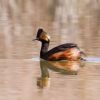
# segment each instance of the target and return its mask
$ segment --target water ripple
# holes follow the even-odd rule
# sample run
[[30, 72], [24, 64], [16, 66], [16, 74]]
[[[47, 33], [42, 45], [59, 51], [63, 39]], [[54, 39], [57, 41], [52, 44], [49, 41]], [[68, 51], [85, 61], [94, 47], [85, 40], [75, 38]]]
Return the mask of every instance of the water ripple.
[[100, 57], [87, 57], [86, 60], [88, 62], [100, 63]]
[[[100, 63], [100, 57], [87, 57], [85, 58], [87, 62], [98, 63]], [[30, 60], [36, 61], [40, 61], [40, 58], [38, 57], [34, 57]]]

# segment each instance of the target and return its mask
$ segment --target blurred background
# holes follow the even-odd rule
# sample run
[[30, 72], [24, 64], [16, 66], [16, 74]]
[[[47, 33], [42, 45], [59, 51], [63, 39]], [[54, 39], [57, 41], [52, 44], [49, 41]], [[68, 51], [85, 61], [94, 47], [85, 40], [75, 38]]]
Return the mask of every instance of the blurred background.
[[[68, 100], [97, 100], [97, 98], [100, 98], [100, 52], [100, 0], [0, 0], [0, 100]], [[72, 62], [58, 63], [60, 62], [50, 64], [46, 62], [40, 62], [38, 58], [39, 58], [40, 46], [42, 45], [37, 41], [33, 42], [32, 39], [36, 37], [36, 33], [39, 28], [43, 28], [51, 37], [50, 49], [60, 44], [71, 42], [77, 43], [82, 50], [85, 51], [90, 60], [86, 61], [85, 64], [79, 64], [79, 62]], [[56, 71], [60, 71], [67, 72], [66, 76]], [[52, 69], [58, 69], [56, 70], [50, 70], [49, 67]], [[55, 66], [52, 68], [50, 67]]]
[[50, 48], [51, 48], [59, 44], [65, 43], [68, 42], [74, 42], [78, 44], [81, 48], [85, 50], [88, 56], [100, 56], [100, 52], [99, 54], [100, 48], [100, 0], [0, 0], [0, 57], [1, 59], [8, 58], [14, 58], [12, 59], [23, 58], [21, 59], [31, 58], [35, 56], [39, 56], [40, 44], [37, 42], [33, 43], [32, 40], [36, 35], [37, 29], [41, 27], [47, 32], [51, 35], [52, 39], [51, 41]]

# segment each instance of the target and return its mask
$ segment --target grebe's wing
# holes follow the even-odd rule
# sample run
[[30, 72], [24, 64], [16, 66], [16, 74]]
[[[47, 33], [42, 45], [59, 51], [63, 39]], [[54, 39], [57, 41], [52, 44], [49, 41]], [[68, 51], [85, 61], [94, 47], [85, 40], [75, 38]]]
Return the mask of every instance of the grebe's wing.
[[44, 57], [46, 58], [51, 55], [55, 53], [64, 51], [68, 49], [76, 47], [78, 49], [79, 49], [77, 45], [78, 44], [70, 43], [65, 43], [67, 44], [63, 44], [53, 48], [46, 53], [45, 53]]
[[52, 52], [56, 53], [62, 51], [64, 51], [70, 48], [77, 47], [78, 48], [77, 44], [71, 43], [65, 43], [67, 44], [63, 44], [53, 48], [54, 49], [52, 49], [47, 52], [51, 52], [54, 53]]

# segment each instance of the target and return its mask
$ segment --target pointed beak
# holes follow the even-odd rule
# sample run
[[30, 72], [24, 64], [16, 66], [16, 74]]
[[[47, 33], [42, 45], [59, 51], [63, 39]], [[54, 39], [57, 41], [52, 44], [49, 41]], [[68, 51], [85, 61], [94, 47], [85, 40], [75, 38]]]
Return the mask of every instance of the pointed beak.
[[32, 41], [38, 40], [38, 38], [34, 39]]
[[31, 40], [34, 41], [38, 39], [36, 39]]

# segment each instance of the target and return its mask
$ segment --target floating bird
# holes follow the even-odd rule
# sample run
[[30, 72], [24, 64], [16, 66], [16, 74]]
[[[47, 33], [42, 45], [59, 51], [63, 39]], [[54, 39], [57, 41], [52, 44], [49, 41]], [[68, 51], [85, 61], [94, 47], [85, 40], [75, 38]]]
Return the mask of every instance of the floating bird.
[[50, 41], [50, 37], [44, 30], [40, 28], [39, 30], [38, 28], [36, 39], [33, 40], [37, 40], [41, 42], [42, 43], [40, 53], [40, 58], [41, 58], [48, 61], [55, 61], [66, 60], [73, 61], [80, 60], [84, 60], [84, 58], [81, 58], [83, 57], [81, 56], [86, 54], [78, 48], [80, 47], [76, 46], [78, 45], [73, 43], [68, 43], [57, 46], [52, 49], [48, 51], [48, 49]]

